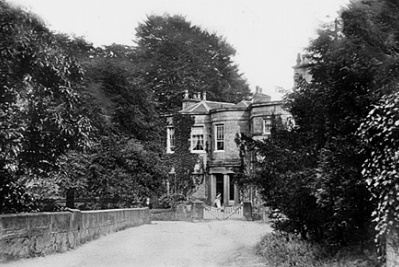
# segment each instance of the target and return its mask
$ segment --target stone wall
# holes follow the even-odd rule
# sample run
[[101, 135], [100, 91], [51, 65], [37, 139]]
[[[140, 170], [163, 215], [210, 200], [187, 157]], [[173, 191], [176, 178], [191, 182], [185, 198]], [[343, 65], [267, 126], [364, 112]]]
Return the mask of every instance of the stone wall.
[[139, 225], [151, 222], [148, 208], [140, 209], [128, 209], [108, 210], [86, 211], [73, 210], [65, 212], [35, 213], [0, 215], [0, 263], [10, 260], [26, 257], [30, 257], [41, 256], [56, 252], [63, 252], [72, 249], [81, 244], [104, 235], [130, 227]]
[[195, 200], [194, 202], [190, 203], [185, 203], [179, 204], [173, 209], [154, 209], [150, 210], [151, 221], [190, 221], [199, 220], [203, 219], [203, 202], [199, 200]]
[[193, 205], [191, 204], [178, 204], [173, 210], [172, 208], [168, 209], [154, 209], [150, 210], [151, 221], [191, 221], [194, 219], [193, 216]]

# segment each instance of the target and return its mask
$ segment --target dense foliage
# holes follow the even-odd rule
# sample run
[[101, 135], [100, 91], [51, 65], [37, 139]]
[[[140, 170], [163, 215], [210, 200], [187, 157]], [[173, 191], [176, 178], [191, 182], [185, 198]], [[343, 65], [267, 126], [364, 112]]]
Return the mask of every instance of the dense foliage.
[[[265, 198], [272, 207], [277, 208], [286, 216], [285, 221], [277, 226], [286, 230], [303, 233], [318, 240], [345, 243], [369, 238], [371, 227], [371, 213], [374, 208], [378, 230], [385, 229], [395, 216], [396, 200], [395, 161], [396, 141], [395, 110], [397, 95], [387, 96], [397, 91], [398, 73], [398, 5], [396, 1], [370, 1], [353, 2], [342, 11], [340, 19], [320, 30], [319, 35], [308, 47], [306, 57], [310, 62], [311, 84], [297, 76], [298, 85], [286, 98], [286, 107], [292, 113], [298, 128], [291, 131], [276, 130], [270, 139], [260, 142], [246, 139], [248, 149], [258, 152], [263, 160], [255, 176], [249, 178], [248, 182], [255, 182], [263, 187]], [[364, 121], [359, 137], [358, 129]], [[383, 101], [374, 107], [383, 96]]]
[[236, 178], [240, 184], [253, 184], [261, 188], [261, 193], [265, 201], [269, 207], [284, 215], [274, 222], [274, 227], [281, 230], [298, 233], [305, 239], [310, 238], [321, 241], [324, 238], [331, 237], [331, 231], [325, 224], [327, 218], [319, 215], [324, 212], [322, 208], [318, 206], [316, 197], [313, 193], [316, 179], [317, 157], [317, 150], [312, 147], [311, 140], [302, 132], [294, 130], [290, 131], [285, 130], [278, 126], [278, 120], [273, 119], [272, 137], [264, 140], [255, 140], [244, 135], [237, 141], [240, 143], [243, 157], [256, 159], [252, 164], [247, 161], [243, 169], [243, 173]]
[[70, 149], [80, 149], [86, 146], [91, 126], [87, 118], [80, 112], [79, 83], [82, 77], [82, 70], [75, 60], [67, 55], [63, 49], [59, 46], [54, 36], [37, 17], [18, 9], [12, 8], [2, 1], [0, 1], [0, 95], [0, 171], [1, 175], [0, 188], [0, 208], [1, 212], [7, 212], [24, 210], [23, 206], [30, 207], [25, 202], [29, 199], [17, 177], [34, 176], [44, 176], [51, 171], [57, 168], [58, 157]]
[[[145, 203], [147, 198], [161, 195], [164, 191], [163, 184], [167, 171], [162, 159], [163, 150], [162, 137], [164, 129], [158, 115], [155, 111], [155, 104], [152, 100], [151, 95], [135, 76], [136, 66], [132, 59], [133, 51], [131, 47], [116, 45], [93, 49], [88, 45], [81, 45], [81, 40], [70, 40], [65, 42], [70, 47], [75, 47], [73, 53], [81, 54], [80, 61], [86, 72], [84, 79], [85, 87], [84, 91], [85, 111], [93, 123], [92, 148], [71, 160], [75, 162], [73, 165], [70, 158], [63, 173], [64, 180], [69, 179], [71, 183], [64, 183], [63, 190], [67, 192], [74, 191], [77, 197], [89, 199], [82, 208], [130, 207], [139, 206]], [[81, 53], [76, 48], [79, 44], [87, 53]], [[80, 173], [78, 179], [72, 178]]]
[[[398, 195], [397, 190], [399, 186], [397, 172], [398, 110], [399, 57], [399, 19], [397, 15], [399, 11], [399, 2], [387, 0], [385, 1], [367, 1], [352, 7], [353, 12], [343, 14], [348, 18], [352, 18], [363, 23], [348, 25], [348, 32], [350, 32], [372, 52], [370, 61], [373, 62], [373, 69], [375, 74], [371, 94], [378, 95], [380, 100], [367, 110], [367, 114], [359, 128], [358, 133], [365, 145], [364, 153], [367, 155], [363, 165], [363, 174], [372, 195], [372, 199], [376, 204], [373, 215], [377, 233], [376, 240], [380, 246], [382, 257], [385, 247], [385, 237], [393, 229], [397, 229], [399, 215], [398, 208]], [[361, 16], [362, 12], [367, 12], [368, 16]]]
[[367, 145], [367, 149], [368, 157], [363, 166], [364, 167], [363, 174], [365, 176], [367, 184], [372, 194], [373, 199], [378, 205], [373, 213], [374, 221], [376, 222], [377, 238], [377, 242], [384, 244], [386, 235], [392, 230], [397, 229], [399, 218], [399, 184], [398, 180], [399, 168], [398, 164], [399, 154], [398, 147], [399, 143], [399, 95], [397, 92], [390, 95], [384, 96], [380, 102], [371, 110], [366, 119], [362, 124], [359, 130], [359, 134], [363, 137]]
[[223, 39], [215, 34], [211, 34], [197, 26], [193, 26], [184, 17], [164, 15], [166, 16], [149, 16], [145, 22], [139, 24], [136, 35], [137, 39], [137, 59], [140, 63], [141, 70], [138, 75], [144, 79], [146, 84], [154, 95], [159, 104], [158, 109], [162, 112], [173, 111], [181, 107], [182, 93], [186, 90], [193, 92], [207, 92], [210, 100], [233, 102], [238, 102], [250, 94], [249, 88], [245, 80], [239, 72], [237, 65], [233, 64], [232, 58], [235, 54], [235, 49]]

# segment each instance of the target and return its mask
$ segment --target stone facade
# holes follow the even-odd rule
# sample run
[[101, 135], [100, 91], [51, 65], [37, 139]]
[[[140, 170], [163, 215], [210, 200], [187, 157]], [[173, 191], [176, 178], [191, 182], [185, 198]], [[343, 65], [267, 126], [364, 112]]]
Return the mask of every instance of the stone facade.
[[[283, 125], [292, 122], [290, 114], [283, 109], [281, 101], [271, 101], [270, 96], [266, 95], [258, 88], [256, 93], [251, 101], [242, 101], [238, 104], [221, 102], [209, 101], [206, 98], [206, 94], [201, 95], [197, 94], [191, 97], [186, 91], [182, 109], [179, 113], [192, 115], [196, 120], [192, 129], [191, 140], [191, 153], [197, 153], [200, 157], [200, 161], [195, 168], [193, 175], [198, 176], [197, 180], [201, 181], [196, 190], [192, 196], [192, 200], [201, 200], [211, 206], [215, 199], [217, 194], [222, 193], [222, 206], [231, 206], [246, 201], [252, 201], [252, 199], [243, 199], [247, 194], [240, 193], [241, 190], [231, 181], [231, 177], [240, 166], [241, 162], [237, 145], [235, 139], [242, 134], [258, 139], [263, 139], [269, 137], [272, 116], [277, 116], [281, 118]], [[173, 128], [172, 121], [172, 115], [166, 117], [169, 121], [169, 129]], [[171, 148], [167, 146], [167, 152], [173, 153]], [[168, 133], [168, 139], [173, 138]], [[170, 140], [166, 143], [170, 146]]]
[[22, 214], [0, 215], [0, 263], [10, 260], [27, 257], [42, 256], [56, 252], [62, 252], [72, 249], [81, 244], [109, 233], [150, 222], [149, 211], [147, 207], [140, 209], [129, 209], [107, 210], [87, 211], [71, 210], [71, 212], [31, 213]]

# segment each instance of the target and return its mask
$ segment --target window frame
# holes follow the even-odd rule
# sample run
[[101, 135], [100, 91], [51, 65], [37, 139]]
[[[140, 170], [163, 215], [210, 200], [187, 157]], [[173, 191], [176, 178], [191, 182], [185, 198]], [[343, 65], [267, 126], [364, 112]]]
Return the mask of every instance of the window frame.
[[[168, 126], [167, 129], [167, 148], [166, 146], [167, 153], [174, 153], [175, 148], [176, 146], [175, 129], [173, 126]], [[172, 145], [173, 142], [173, 147]]]
[[273, 126], [272, 123], [271, 116], [268, 116], [263, 118], [263, 135], [271, 136], [269, 135], [271, 135], [271, 131]]
[[[205, 152], [205, 139], [204, 126], [202, 125], [196, 125], [191, 128], [190, 141], [190, 151], [193, 153], [201, 153]], [[194, 143], [194, 136], [202, 136], [202, 149], [193, 149], [195, 148]], [[201, 137], [199, 139], [201, 142]]]
[[[225, 130], [224, 124], [215, 124], [214, 128], [215, 130], [214, 141], [215, 139], [215, 147], [214, 151], [217, 152], [225, 151], [225, 133], [224, 128]], [[222, 127], [221, 129], [223, 130], [222, 135], [223, 135], [222, 138], [218, 138], [219, 133], [218, 129], [220, 128], [218, 127]], [[223, 145], [223, 149], [218, 149], [218, 143], [222, 143]]]

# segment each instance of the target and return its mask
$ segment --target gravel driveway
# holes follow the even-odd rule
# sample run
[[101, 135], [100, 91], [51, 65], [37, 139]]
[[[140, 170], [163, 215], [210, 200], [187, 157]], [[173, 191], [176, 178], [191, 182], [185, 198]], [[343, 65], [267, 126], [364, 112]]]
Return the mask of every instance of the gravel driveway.
[[132, 228], [112, 234], [82, 245], [76, 249], [63, 253], [54, 254], [41, 258], [24, 259], [6, 264], [7, 267], [24, 266], [38, 266], [42, 267], [65, 266], [71, 267], [92, 266], [156, 266], [243, 266], [265, 266], [254, 254], [254, 246], [264, 234], [272, 231], [269, 225], [261, 222], [253, 222], [233, 220], [222, 221], [176, 222], [167, 222], [155, 221], [150, 224]]

